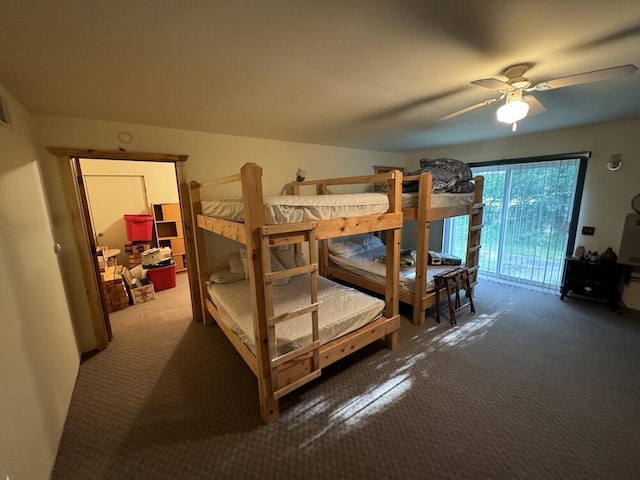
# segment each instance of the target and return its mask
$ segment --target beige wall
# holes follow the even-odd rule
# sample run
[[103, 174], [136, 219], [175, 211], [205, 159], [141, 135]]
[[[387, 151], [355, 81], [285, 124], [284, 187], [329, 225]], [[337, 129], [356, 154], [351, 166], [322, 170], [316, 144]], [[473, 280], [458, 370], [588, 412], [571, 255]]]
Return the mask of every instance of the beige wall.
[[149, 210], [151, 214], [151, 204], [168, 203], [178, 203], [178, 194], [174, 164], [162, 162], [144, 162], [103, 160], [82, 159], [81, 166], [83, 175], [134, 175], [144, 177], [144, 181]]
[[0, 86], [0, 92], [8, 108], [11, 123], [9, 127], [0, 126], [0, 150], [2, 157], [0, 164], [0, 252], [0, 303], [2, 310], [0, 323], [0, 478], [23, 479], [47, 479], [52, 469], [77, 374], [80, 356], [72, 326], [71, 317], [56, 255], [35, 141], [32, 134], [32, 119], [28, 112]]
[[[94, 121], [44, 116], [36, 116], [40, 147], [51, 146], [113, 150], [124, 148], [131, 151], [182, 154], [190, 156], [185, 165], [187, 179], [202, 181], [237, 173], [242, 165], [248, 162], [255, 162], [264, 169], [263, 186], [266, 195], [279, 194], [286, 183], [293, 180], [298, 166], [305, 166], [308, 179], [354, 175], [371, 174], [373, 165], [403, 165], [404, 155], [252, 138], [184, 131], [100, 121]], [[83, 287], [77, 280], [81, 276], [70, 232], [68, 216], [60, 187], [60, 180], [52, 160], [44, 165], [48, 197], [54, 206], [56, 233], [70, 253], [65, 259], [65, 282], [71, 291], [79, 295]], [[208, 251], [216, 253], [211, 260], [211, 268], [225, 268], [227, 254], [238, 247], [236, 243], [208, 235], [207, 239]], [[95, 348], [91, 324], [87, 321], [80, 321], [77, 329], [83, 352]], [[74, 302], [74, 318], [83, 319], [88, 318], [87, 298], [83, 295]], [[119, 142], [118, 134], [124, 131], [129, 132], [134, 139], [126, 145]]]
[[[482, 161], [583, 151], [591, 151], [593, 156], [589, 159], [575, 245], [584, 245], [586, 249], [601, 252], [610, 246], [618, 253], [625, 216], [632, 211], [630, 203], [634, 195], [640, 193], [640, 119], [527, 135], [519, 134], [497, 140], [467, 144], [410, 153], [406, 155], [406, 169], [416, 170], [420, 158], [431, 157], [447, 157], [456, 158], [467, 162]], [[625, 289], [623, 298], [629, 307], [640, 310], [640, 289], [636, 283]], [[622, 168], [613, 172], [605, 168], [611, 154], [622, 153], [623, 163]], [[594, 236], [585, 236], [580, 233], [582, 226], [592, 226], [596, 228]], [[521, 132], [527, 127], [523, 123], [520, 127]]]

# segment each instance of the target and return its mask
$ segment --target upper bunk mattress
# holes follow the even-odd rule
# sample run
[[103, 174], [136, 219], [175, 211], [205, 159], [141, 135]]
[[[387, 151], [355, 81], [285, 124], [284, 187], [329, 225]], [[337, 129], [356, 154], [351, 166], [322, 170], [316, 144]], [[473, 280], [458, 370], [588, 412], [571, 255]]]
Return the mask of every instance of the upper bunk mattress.
[[[304, 195], [289, 195], [265, 197], [264, 201], [265, 207], [266, 223], [271, 224], [290, 223], [377, 214], [385, 213], [390, 209], [387, 194], [377, 193], [355, 193], [353, 194]], [[201, 201], [202, 215], [240, 222], [244, 220], [242, 198], [215, 198]]]
[[[472, 204], [474, 199], [474, 192], [469, 193], [433, 193], [431, 196], [431, 208], [454, 207], [468, 205]], [[402, 207], [418, 207], [419, 192], [411, 192], [409, 193], [402, 193]]]
[[[382, 246], [360, 254], [346, 257], [329, 254], [329, 258], [333, 266], [350, 272], [373, 281], [385, 283], [386, 274], [386, 264], [381, 260], [386, 254], [386, 247]], [[401, 266], [399, 283], [400, 287], [414, 292], [416, 274], [414, 266], [408, 267]], [[451, 265], [441, 265], [437, 266], [429, 265], [427, 269], [427, 292], [434, 289], [433, 275], [441, 273], [456, 267]], [[415, 259], [415, 250], [411, 255]]]
[[[385, 305], [384, 301], [370, 296], [351, 288], [336, 283], [323, 277], [318, 277], [318, 301], [320, 305], [318, 312], [319, 335], [322, 344], [346, 334], [380, 317]], [[251, 302], [246, 300], [251, 297], [248, 279], [236, 282], [224, 284], [209, 283], [207, 288], [210, 298], [218, 309], [225, 324], [240, 337], [243, 342], [255, 353]], [[300, 275], [292, 278], [287, 285], [273, 287], [274, 313], [277, 315], [310, 305], [310, 275]], [[276, 325], [276, 331], [278, 354], [283, 354], [295, 349], [310, 344], [312, 337], [312, 329], [311, 314], [307, 314]]]

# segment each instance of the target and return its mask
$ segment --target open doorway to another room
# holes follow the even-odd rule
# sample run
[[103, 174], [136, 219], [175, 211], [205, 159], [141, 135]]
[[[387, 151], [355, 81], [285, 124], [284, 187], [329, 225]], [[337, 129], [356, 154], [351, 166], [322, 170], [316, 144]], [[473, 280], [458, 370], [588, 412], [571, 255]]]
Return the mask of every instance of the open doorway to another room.
[[[147, 326], [160, 321], [167, 322], [168, 318], [202, 321], [199, 289], [192, 287], [197, 281], [196, 265], [195, 245], [191, 237], [192, 225], [189, 191], [184, 170], [186, 155], [52, 147], [47, 147], [48, 151], [56, 157], [66, 203], [69, 213], [92, 328], [95, 340], [95, 349], [102, 350], [108, 346], [113, 337], [110, 315], [127, 316], [121, 312], [135, 313], [137, 319], [146, 320]], [[153, 289], [154, 298], [136, 302], [121, 295], [122, 308], [108, 313], [105, 280], [98, 258], [102, 252], [103, 271], [110, 266], [120, 265], [129, 271], [130, 261], [135, 264], [137, 253], [142, 264], [143, 252], [153, 249], [155, 245], [168, 248], [158, 250], [161, 256], [164, 250], [170, 250], [171, 264], [176, 267], [174, 288], [172, 276], [160, 275], [161, 289], [152, 277], [153, 287], [136, 281], [132, 274], [130, 281], [139, 294], [142, 288]], [[142, 240], [128, 241], [126, 215], [151, 219], [151, 240], [147, 242], [148, 235]], [[99, 207], [94, 203], [91, 209], [85, 183], [96, 188], [98, 195], [106, 198], [106, 206]], [[99, 208], [111, 209], [112, 220], [93, 218]], [[155, 176], [143, 170], [149, 166], [164, 165], [157, 171], [165, 172]], [[87, 160], [99, 161], [102, 171], [92, 170]], [[167, 225], [156, 228], [162, 221]], [[179, 312], [172, 311], [181, 304]], [[94, 177], [113, 177], [98, 179]]]
[[79, 159], [96, 250], [96, 255], [101, 275], [100, 285], [103, 303], [114, 335], [126, 332], [133, 323], [147, 321], [149, 316], [171, 318], [182, 318], [183, 316], [172, 317], [171, 310], [191, 310], [183, 223], [176, 174], [173, 163], [141, 161], [125, 161], [102, 159]]

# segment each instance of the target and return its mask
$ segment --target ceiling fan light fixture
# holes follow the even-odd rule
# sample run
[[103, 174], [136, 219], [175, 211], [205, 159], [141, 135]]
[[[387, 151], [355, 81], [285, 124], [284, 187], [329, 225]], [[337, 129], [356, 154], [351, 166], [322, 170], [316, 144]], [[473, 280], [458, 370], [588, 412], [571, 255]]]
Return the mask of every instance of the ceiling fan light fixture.
[[526, 117], [529, 109], [529, 104], [522, 100], [513, 100], [498, 108], [497, 113], [497, 120], [504, 123], [512, 124]]

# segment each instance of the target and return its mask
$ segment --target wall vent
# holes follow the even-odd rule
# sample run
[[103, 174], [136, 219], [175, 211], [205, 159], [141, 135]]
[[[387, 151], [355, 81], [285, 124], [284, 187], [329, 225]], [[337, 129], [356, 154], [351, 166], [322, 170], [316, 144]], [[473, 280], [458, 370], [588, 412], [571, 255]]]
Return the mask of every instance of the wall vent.
[[3, 98], [0, 95], [0, 126], [7, 126], [9, 125], [9, 121], [8, 110], [5, 103]]

